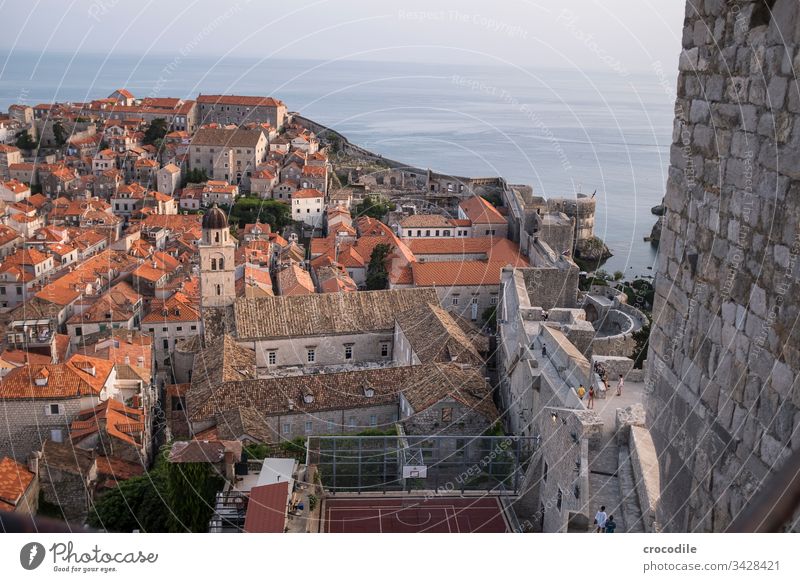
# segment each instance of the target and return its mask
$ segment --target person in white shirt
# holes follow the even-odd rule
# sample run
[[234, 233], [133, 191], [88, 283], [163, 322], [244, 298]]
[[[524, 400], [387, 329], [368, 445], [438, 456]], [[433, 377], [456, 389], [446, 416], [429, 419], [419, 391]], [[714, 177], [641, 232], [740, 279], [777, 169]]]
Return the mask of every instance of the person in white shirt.
[[624, 386], [624, 379], [622, 373], [621, 375], [620, 373], [619, 378], [617, 385], [617, 395], [620, 396], [622, 395], [622, 390]]
[[602, 533], [605, 531], [605, 527], [608, 516], [605, 510], [605, 506], [601, 506], [594, 519], [597, 528], [596, 531], [598, 533]]

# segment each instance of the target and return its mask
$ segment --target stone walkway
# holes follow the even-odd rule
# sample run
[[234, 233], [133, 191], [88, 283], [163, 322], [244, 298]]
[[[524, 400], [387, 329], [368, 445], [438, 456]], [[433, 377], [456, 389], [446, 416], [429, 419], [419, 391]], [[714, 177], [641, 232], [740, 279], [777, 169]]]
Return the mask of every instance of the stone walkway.
[[596, 399], [594, 409], [604, 424], [602, 439], [598, 449], [590, 451], [589, 478], [590, 493], [589, 506], [590, 520], [601, 506], [605, 505], [607, 514], [614, 516], [618, 532], [643, 532], [641, 521], [641, 511], [636, 493], [634, 476], [627, 445], [620, 446], [617, 442], [615, 428], [617, 408], [623, 408], [643, 401], [644, 383], [627, 382], [622, 396], [616, 396], [616, 388], [613, 384], [606, 399]]

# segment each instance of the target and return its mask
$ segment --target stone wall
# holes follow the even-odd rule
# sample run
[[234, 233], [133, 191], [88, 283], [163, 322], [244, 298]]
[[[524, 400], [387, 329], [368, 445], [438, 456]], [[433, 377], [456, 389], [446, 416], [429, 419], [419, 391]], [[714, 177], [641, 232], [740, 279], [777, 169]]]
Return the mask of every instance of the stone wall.
[[[542, 409], [537, 419], [538, 432], [541, 436], [541, 446], [532, 457], [523, 487], [524, 497], [519, 506], [533, 530], [551, 533], [567, 531], [568, 523], [574, 519], [575, 515], [582, 514], [590, 524], [587, 502], [589, 498], [589, 451], [598, 444], [603, 424], [593, 411], [567, 409], [555, 407]], [[536, 499], [533, 513], [529, 509], [532, 501]]]
[[800, 64], [800, 4], [795, 0], [692, 0], [687, 3], [666, 198], [666, 212], [660, 246], [653, 328], [648, 359], [648, 417], [662, 470], [662, 493], [658, 520], [665, 531], [723, 531], [791, 452], [800, 447], [800, 326], [794, 324], [800, 314], [800, 231], [800, 93], [795, 75]]
[[[490, 420], [484, 417], [471, 408], [451, 399], [445, 399], [422, 411], [414, 413], [409, 417], [403, 419], [403, 424], [408, 435], [428, 435], [439, 434], [472, 436], [482, 434], [490, 425]], [[443, 409], [450, 409], [449, 423], [443, 415]]]
[[21, 400], [0, 400], [0, 414], [4, 420], [4, 432], [3, 437], [0, 441], [0, 458], [8, 456], [24, 463], [31, 452], [40, 450], [44, 441], [53, 438], [52, 430], [61, 430], [62, 439], [67, 440], [69, 425], [75, 417], [84, 407], [89, 408], [93, 405], [90, 399], [56, 399], [51, 402], [61, 404], [62, 414], [56, 415], [46, 414], [45, 407], [49, 405], [50, 401], [37, 399]]

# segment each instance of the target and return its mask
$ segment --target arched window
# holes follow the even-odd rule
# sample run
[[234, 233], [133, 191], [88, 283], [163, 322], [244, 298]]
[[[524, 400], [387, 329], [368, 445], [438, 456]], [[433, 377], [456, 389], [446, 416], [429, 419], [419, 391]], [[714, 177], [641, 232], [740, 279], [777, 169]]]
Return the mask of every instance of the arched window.
[[212, 258], [211, 261], [211, 270], [216, 270], [217, 266], [216, 268], [217, 260], [214, 258]]
[[224, 270], [224, 258], [219, 258], [219, 270]]
[[216, 294], [219, 296], [221, 296], [221, 285], [217, 284], [216, 287]]
[[215, 235], [215, 242], [218, 243], [220, 242], [220, 239], [219, 232], [216, 232]]

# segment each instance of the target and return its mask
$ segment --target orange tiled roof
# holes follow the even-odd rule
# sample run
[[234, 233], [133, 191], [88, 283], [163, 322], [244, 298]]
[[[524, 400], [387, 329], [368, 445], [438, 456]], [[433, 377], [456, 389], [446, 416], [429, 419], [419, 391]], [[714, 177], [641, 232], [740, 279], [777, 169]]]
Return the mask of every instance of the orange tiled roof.
[[480, 196], [475, 195], [467, 199], [458, 204], [473, 224], [507, 224], [507, 220], [502, 216], [492, 204]]
[[27, 364], [10, 371], [0, 382], [0, 398], [13, 399], [66, 398], [74, 398], [82, 396], [98, 396], [106, 382], [113, 368], [113, 363], [97, 358], [75, 354], [66, 363], [41, 365]]
[[75, 442], [100, 431], [104, 428], [107, 434], [135, 446], [139, 446], [144, 428], [144, 413], [140, 410], [128, 407], [116, 400], [110, 398], [91, 409], [80, 411], [70, 426], [70, 439]]
[[463, 261], [459, 262], [443, 261], [440, 262], [415, 263], [411, 265], [414, 285], [419, 287], [440, 286], [467, 286], [500, 285], [501, 270], [507, 264], [500, 262], [476, 261]]
[[15, 507], [29, 487], [35, 476], [27, 467], [8, 457], [5, 457], [0, 460], [0, 502], [4, 502], [10, 506]]
[[322, 198], [324, 197], [323, 193], [318, 190], [314, 189], [301, 189], [291, 194], [292, 199], [307, 199]]
[[154, 300], [151, 304], [151, 311], [143, 318], [143, 323], [183, 322], [190, 321], [198, 321], [200, 318], [198, 305], [182, 292], [177, 292], [166, 300]]

